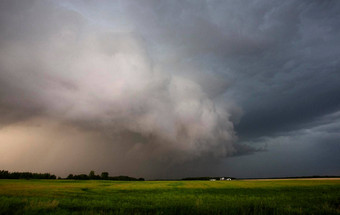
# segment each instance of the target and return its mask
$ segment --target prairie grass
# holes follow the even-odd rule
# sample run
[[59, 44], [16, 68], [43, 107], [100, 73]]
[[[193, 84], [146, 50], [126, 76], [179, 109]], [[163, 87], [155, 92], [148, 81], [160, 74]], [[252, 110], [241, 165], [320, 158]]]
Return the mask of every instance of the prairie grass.
[[250, 180], [228, 181], [136, 181], [132, 182], [116, 181], [97, 181], [57, 180], [0, 180], [0, 214], [340, 214], [340, 180], [296, 180], [272, 180], [254, 181]]

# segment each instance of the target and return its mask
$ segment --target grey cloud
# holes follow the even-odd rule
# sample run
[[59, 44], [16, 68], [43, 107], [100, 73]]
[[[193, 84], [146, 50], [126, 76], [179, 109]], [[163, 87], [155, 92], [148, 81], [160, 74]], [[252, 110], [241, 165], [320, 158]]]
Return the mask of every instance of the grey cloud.
[[[179, 176], [192, 167], [192, 174], [199, 175], [200, 169], [193, 170], [196, 163], [202, 166], [201, 172], [209, 173], [209, 166], [216, 166], [216, 173], [223, 170], [222, 157], [243, 155], [256, 156], [264, 152], [262, 146], [257, 147], [256, 139], [264, 142], [264, 138], [276, 138], [280, 135], [290, 137], [295, 141], [307, 142], [308, 138], [298, 139], [294, 132], [317, 126], [323, 120], [334, 121], [333, 113], [340, 109], [339, 70], [340, 66], [339, 3], [335, 1], [203, 1], [104, 1], [99, 4], [82, 1], [2, 1], [0, 7], [0, 71], [0, 113], [5, 116], [0, 121], [3, 128], [13, 125], [19, 126], [43, 117], [42, 124], [57, 121], [64, 129], [77, 127], [79, 140], [89, 131], [104, 149], [97, 152], [107, 157], [93, 166], [108, 166], [114, 160], [116, 169], [124, 161], [129, 172], [145, 173], [153, 177], [175, 175]], [[118, 151], [128, 157], [110, 158], [110, 151]], [[140, 170], [132, 166], [136, 162], [141, 164]], [[325, 126], [324, 131], [338, 130]], [[80, 159], [90, 151], [84, 149]], [[75, 149], [79, 146], [70, 144], [70, 148]], [[87, 148], [96, 148], [88, 142]], [[244, 159], [248, 156], [233, 159]]]
[[340, 153], [339, 136], [340, 127], [339, 118], [339, 111], [318, 119], [300, 129], [289, 132], [284, 132], [275, 136], [269, 136], [251, 140], [251, 143], [247, 142], [244, 144], [256, 145], [267, 150], [256, 153], [246, 157], [235, 157], [229, 158], [225, 161], [226, 169], [232, 174], [238, 177], [274, 177], [324, 175], [334, 176], [340, 174], [339, 165], [340, 160], [338, 154]]
[[[135, 162], [144, 165], [149, 163], [149, 167], [143, 167], [145, 174], [153, 175], [161, 170], [160, 166], [165, 164], [170, 168], [184, 162], [188, 162], [209, 156], [215, 159], [236, 153], [235, 143], [236, 139], [230, 119], [232, 113], [237, 111], [237, 107], [227, 101], [215, 101], [210, 95], [217, 93], [206, 93], [200, 84], [194, 80], [202, 80], [199, 75], [191, 72], [184, 76], [177, 73], [172, 73], [173, 69], [155, 59], [148, 52], [148, 45], [138, 31], [112, 31], [104, 26], [92, 26], [77, 12], [46, 1], [32, 1], [31, 4], [22, 6], [17, 2], [7, 2], [0, 7], [7, 11], [2, 20], [3, 33], [1, 37], [1, 51], [0, 55], [1, 67], [1, 108], [6, 116], [1, 122], [4, 134], [1, 145], [5, 148], [6, 131], [15, 134], [14, 128], [32, 130], [32, 138], [13, 140], [18, 148], [21, 143], [27, 147], [37, 141], [39, 150], [27, 154], [47, 160], [54, 156], [59, 157], [50, 151], [60, 148], [56, 143], [56, 139], [49, 141], [49, 138], [60, 135], [68, 129], [77, 129], [74, 134], [65, 133], [65, 142], [70, 145], [61, 144], [66, 148], [60, 151], [77, 152], [80, 147], [80, 154], [76, 154], [67, 161], [77, 161], [70, 168], [76, 166], [81, 169], [93, 161], [92, 165], [108, 166], [109, 161], [116, 163], [110, 169], [116, 168], [132, 172]], [[94, 161], [92, 154], [88, 156], [90, 149], [94, 149], [96, 144], [106, 149], [93, 152], [97, 156], [104, 156], [109, 160]], [[219, 80], [207, 74], [204, 82], [208, 87], [210, 82], [219, 83]], [[2, 161], [13, 168], [21, 160], [13, 159]], [[187, 64], [178, 69], [195, 70], [195, 65]], [[31, 123], [38, 119], [41, 128], [33, 129]], [[84, 146], [71, 140], [82, 141], [87, 135], [89, 140], [84, 141]], [[59, 160], [53, 167], [65, 163]], [[36, 162], [32, 160], [31, 165], [36, 166]], [[118, 153], [120, 156], [109, 159]], [[150, 168], [155, 172], [147, 173]], [[49, 156], [43, 156], [47, 150]], [[218, 87], [225, 87], [222, 82]], [[26, 25], [34, 25], [31, 29]], [[113, 150], [112, 154], [106, 152]], [[57, 123], [57, 129], [53, 123]]]

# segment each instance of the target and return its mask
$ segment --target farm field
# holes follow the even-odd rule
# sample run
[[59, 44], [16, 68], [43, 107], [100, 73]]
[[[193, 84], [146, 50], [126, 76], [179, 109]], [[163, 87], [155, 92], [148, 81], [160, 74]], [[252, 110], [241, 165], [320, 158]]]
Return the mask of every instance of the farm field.
[[122, 181], [105, 181], [101, 180], [91, 181], [69, 180], [10, 180], [2, 179], [0, 183], [0, 214], [340, 214], [340, 179], [330, 180], [317, 179], [313, 180], [246, 180], [224, 181], [137, 181], [132, 182]]

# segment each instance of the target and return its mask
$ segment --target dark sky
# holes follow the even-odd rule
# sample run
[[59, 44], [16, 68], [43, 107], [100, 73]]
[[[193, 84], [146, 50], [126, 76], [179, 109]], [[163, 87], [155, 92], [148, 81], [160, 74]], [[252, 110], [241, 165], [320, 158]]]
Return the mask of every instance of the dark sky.
[[174, 1], [139, 0], [117, 1], [70, 1], [34, 0], [21, 1], [5, 0], [0, 2], [0, 168], [12, 171], [25, 171], [48, 172], [63, 176], [69, 173], [81, 173], [109, 171], [111, 175], [125, 175], [150, 178], [172, 178], [209, 175], [243, 177], [262, 177], [320, 175], [340, 175], [340, 1], [263, 1], [220, 1], [216, 0]]

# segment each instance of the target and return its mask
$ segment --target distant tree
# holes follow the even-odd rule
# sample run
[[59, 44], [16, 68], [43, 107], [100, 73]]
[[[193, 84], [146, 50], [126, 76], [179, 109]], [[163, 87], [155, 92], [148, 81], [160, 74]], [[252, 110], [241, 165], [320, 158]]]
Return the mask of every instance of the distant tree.
[[91, 179], [95, 179], [96, 178], [95, 173], [93, 170], [91, 172], [90, 170], [89, 177]]
[[137, 180], [141, 181], [145, 181], [145, 179], [144, 178], [140, 178]]
[[101, 175], [101, 179], [107, 180], [109, 177], [109, 173], [107, 172], [102, 172]]
[[74, 179], [74, 178], [73, 174], [69, 174], [66, 179]]
[[79, 174], [81, 175], [76, 175], [75, 174], [74, 179], [81, 180], [88, 180], [89, 178], [89, 176], [85, 174]]
[[10, 173], [8, 171], [2, 170], [0, 172], [0, 177], [1, 179], [5, 179], [10, 178]]

